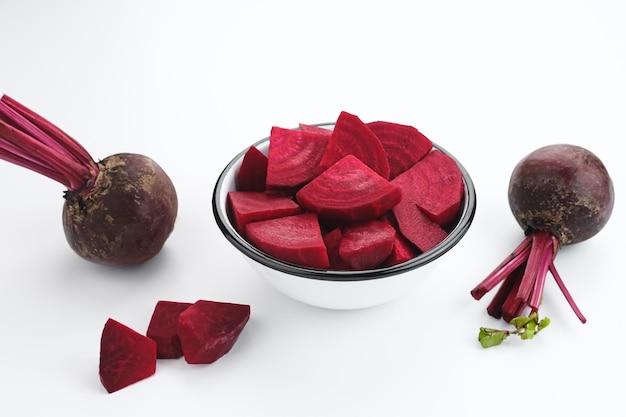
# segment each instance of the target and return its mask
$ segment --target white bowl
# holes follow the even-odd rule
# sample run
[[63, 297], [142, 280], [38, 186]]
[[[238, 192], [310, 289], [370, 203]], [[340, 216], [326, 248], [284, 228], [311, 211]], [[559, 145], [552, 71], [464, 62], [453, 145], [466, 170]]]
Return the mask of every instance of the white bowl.
[[[261, 251], [252, 245], [238, 233], [227, 215], [226, 201], [228, 192], [235, 190], [235, 176], [249, 147], [243, 150], [232, 159], [219, 176], [214, 189], [212, 203], [214, 216], [220, 229], [229, 242], [243, 254], [253, 268], [275, 288], [286, 295], [307, 304], [323, 308], [344, 310], [371, 307], [385, 303], [401, 296], [431, 273], [436, 263], [443, 261], [443, 256], [461, 240], [471, 225], [476, 209], [476, 196], [473, 182], [464, 167], [448, 152], [434, 143], [434, 147], [454, 159], [462, 173], [465, 184], [464, 197], [456, 225], [451, 229], [447, 238], [431, 250], [403, 263], [388, 267], [361, 271], [338, 271], [313, 269], [299, 266], [279, 260]], [[269, 144], [269, 136], [251, 145], [256, 147], [267, 155]], [[332, 123], [318, 125], [333, 127]]]

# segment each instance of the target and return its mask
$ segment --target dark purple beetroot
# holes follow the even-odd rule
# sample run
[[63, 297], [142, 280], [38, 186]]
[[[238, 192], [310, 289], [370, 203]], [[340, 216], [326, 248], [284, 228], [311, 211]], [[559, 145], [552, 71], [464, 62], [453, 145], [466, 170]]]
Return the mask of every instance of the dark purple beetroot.
[[263, 192], [266, 188], [266, 183], [268, 160], [267, 156], [254, 146], [253, 146], [248, 149], [244, 156], [240, 167], [236, 174], [235, 179], [236, 189], [240, 191], [252, 191]]
[[155, 341], [143, 335], [113, 319], [107, 319], [101, 337], [99, 372], [100, 379], [107, 392], [112, 393], [151, 376], [156, 372], [157, 352], [157, 345]]
[[83, 258], [101, 264], [119, 266], [137, 265], [151, 259], [160, 251], [173, 229], [177, 213], [177, 196], [172, 182], [160, 166], [146, 156], [128, 153], [115, 154], [96, 163], [81, 145], [53, 124], [11, 98], [4, 96], [0, 100], [0, 158], [42, 174], [66, 186], [65, 203], [63, 210], [63, 225], [68, 242], [74, 251]]
[[274, 257], [297, 265], [320, 269], [327, 269], [330, 265], [326, 247], [324, 243], [317, 215], [312, 213], [301, 214], [254, 222], [248, 224], [246, 230], [247, 237], [254, 246]]
[[129, 266], [143, 263], [156, 255], [162, 248], [173, 229], [177, 213], [177, 196], [172, 182], [159, 165], [149, 158], [139, 154], [121, 153], [106, 158], [99, 163], [99, 174], [90, 189], [77, 194], [66, 193], [63, 215], [63, 224], [66, 237], [73, 250], [83, 258], [103, 265]]
[[317, 213], [322, 219], [337, 223], [346, 222], [356, 222], [376, 219], [397, 204], [401, 198], [401, 192], [397, 187], [381, 176], [356, 157], [348, 154], [307, 184], [296, 193], [296, 201], [305, 209]]
[[[521, 334], [523, 338], [532, 338], [535, 332], [548, 325], [549, 319], [537, 320], [547, 273], [551, 274], [580, 321], [585, 323], [586, 319], [576, 305], [554, 265], [554, 260], [561, 246], [574, 244], [591, 238], [604, 228], [612, 212], [614, 203], [614, 191], [612, 181], [604, 165], [596, 155], [581, 147], [568, 144], [556, 144], [537, 149], [522, 159], [515, 167], [510, 178], [508, 193], [509, 204], [514, 217], [525, 233], [526, 237], [517, 248], [480, 283], [470, 293], [477, 300], [501, 283], [500, 288], [487, 308], [488, 314], [519, 326], [515, 331], [498, 330], [481, 328], [479, 339], [484, 347], [494, 346], [501, 343], [509, 334]], [[526, 309], [530, 310], [528, 317], [521, 317]]]
[[610, 218], [614, 202], [614, 189], [607, 170], [599, 158], [582, 147], [564, 144], [543, 147], [531, 153], [518, 163], [511, 176], [508, 194], [510, 207], [515, 218], [525, 231], [542, 230], [547, 231], [558, 238], [560, 245], [574, 244], [591, 238], [603, 228]]
[[235, 344], [248, 321], [250, 316], [250, 305], [202, 300], [198, 300], [179, 314], [178, 322], [178, 332], [185, 360], [190, 364], [211, 364], [229, 352]]
[[157, 343], [157, 359], [173, 359], [182, 357], [183, 354], [178, 333], [178, 318], [181, 312], [193, 304], [192, 303], [161, 300], [156, 303], [146, 334], [145, 335]]

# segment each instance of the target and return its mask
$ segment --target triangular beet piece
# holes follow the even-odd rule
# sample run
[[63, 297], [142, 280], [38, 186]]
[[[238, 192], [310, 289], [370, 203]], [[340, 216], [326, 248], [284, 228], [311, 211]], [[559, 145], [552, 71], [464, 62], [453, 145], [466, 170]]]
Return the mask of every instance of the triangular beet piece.
[[240, 191], [265, 191], [268, 160], [267, 156], [261, 152], [257, 147], [251, 146], [245, 154], [240, 167], [236, 174], [235, 181], [236, 189]]
[[391, 181], [402, 189], [403, 199], [409, 199], [419, 206], [424, 213], [441, 226], [445, 226], [456, 218], [463, 198], [464, 185], [462, 175], [456, 163], [452, 158], [437, 150], [433, 150], [412, 167]]
[[289, 189], [297, 187], [309, 181], [321, 172], [320, 162], [325, 151], [329, 140], [329, 135], [320, 133], [295, 129], [288, 129], [274, 126], [271, 130], [268, 158], [266, 185], [267, 189]]
[[431, 220], [414, 202], [409, 199], [404, 199], [392, 209], [395, 217], [397, 221], [400, 232], [421, 251], [425, 252], [433, 248], [447, 237], [447, 232], [441, 228], [438, 224]]
[[249, 223], [247, 227], [247, 236], [251, 243], [261, 250], [274, 257], [297, 265], [320, 269], [327, 269], [330, 265], [318, 218], [313, 212]]
[[202, 300], [198, 300], [179, 314], [178, 319], [178, 332], [185, 360], [190, 364], [211, 364], [229, 352], [236, 342], [250, 317], [250, 305]]
[[177, 329], [178, 317], [182, 311], [189, 307], [192, 303], [161, 300], [157, 302], [147, 329], [146, 336], [154, 340], [157, 344], [157, 359], [172, 359], [179, 358], [183, 356]]
[[385, 179], [389, 179], [389, 164], [386, 153], [379, 139], [370, 128], [355, 115], [342, 111], [337, 119], [325, 152], [320, 163], [322, 168], [328, 168], [347, 155], [354, 155], [375, 171]]
[[392, 179], [412, 166], [430, 152], [434, 144], [413, 126], [383, 121], [368, 122], [367, 125], [377, 136], [387, 154], [390, 170], [389, 179]]
[[376, 219], [399, 202], [401, 198], [401, 193], [399, 188], [378, 174], [355, 156], [348, 154], [302, 188], [296, 194], [296, 200], [305, 209], [316, 213], [323, 219], [338, 223], [363, 221]]
[[396, 229], [388, 223], [377, 220], [372, 220], [367, 222], [342, 228], [342, 236], [339, 248], [339, 256], [354, 270], [363, 270], [372, 269], [380, 265], [391, 253], [393, 248]]
[[121, 323], [112, 319], [108, 319], [104, 327], [101, 338], [99, 373], [100, 379], [107, 392], [112, 393], [153, 375], [156, 371], [157, 351], [156, 342]]
[[234, 191], [230, 191], [227, 195], [227, 202], [228, 214], [233, 222], [238, 231], [242, 236], [246, 236], [246, 225], [251, 222], [263, 220], [290, 215], [298, 214], [302, 211], [300, 206], [290, 197], [264, 192]]

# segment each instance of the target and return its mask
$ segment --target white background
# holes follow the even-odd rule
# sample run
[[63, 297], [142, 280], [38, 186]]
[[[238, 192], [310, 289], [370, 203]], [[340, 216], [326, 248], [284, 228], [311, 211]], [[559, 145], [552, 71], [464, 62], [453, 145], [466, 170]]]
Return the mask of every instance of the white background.
[[[1, 161], [0, 272], [0, 414], [5, 415], [125, 416], [129, 415], [328, 416], [456, 416], [469, 414], [582, 416], [624, 413], [622, 376], [626, 370], [622, 321], [626, 288], [623, 253], [625, 176], [622, 150], [617, 149], [626, 137], [626, 3], [618, 1], [405, 1], [140, 1], [0, 0], [0, 89], [51, 120], [80, 141], [97, 160], [122, 151], [145, 153], [167, 170], [179, 191], [180, 209], [176, 228], [161, 254], [143, 267], [126, 270], [99, 267], [76, 257], [65, 242], [60, 217], [64, 187], [46, 178]], [[455, 155], [472, 175], [478, 194], [478, 211], [466, 238], [438, 266], [433, 276], [393, 303], [361, 311], [325, 311], [288, 299], [261, 280], [218, 230], [209, 205], [214, 184], [222, 168], [238, 152], [269, 133], [271, 127], [334, 121], [342, 109], [358, 115], [365, 121], [385, 120], [413, 125]], [[589, 148], [603, 160], [614, 180], [617, 203], [607, 227], [591, 240], [562, 250], [555, 263], [589, 322], [580, 324], [550, 277], [547, 282], [541, 314], [552, 318], [552, 325], [531, 342], [511, 339], [498, 348], [482, 350], [476, 339], [479, 326], [500, 324], [486, 315], [484, 301], [474, 301], [468, 293], [523, 237], [509, 211], [506, 194], [510, 172], [519, 159], [537, 147], [564, 141]], [[185, 301], [208, 299], [251, 304], [252, 317], [232, 351], [213, 365], [191, 367], [182, 360], [158, 362], [156, 375], [110, 395], [98, 379], [99, 341], [104, 322], [111, 317], [143, 333], [158, 299]]]

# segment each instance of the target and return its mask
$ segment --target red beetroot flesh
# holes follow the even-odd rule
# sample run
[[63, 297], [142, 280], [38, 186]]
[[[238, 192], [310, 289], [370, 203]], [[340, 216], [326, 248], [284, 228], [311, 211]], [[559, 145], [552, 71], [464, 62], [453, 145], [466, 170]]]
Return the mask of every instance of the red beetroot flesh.
[[319, 174], [322, 170], [320, 163], [329, 141], [329, 135], [325, 133], [317, 133], [306, 130], [287, 129], [274, 126], [271, 130], [266, 184], [267, 189], [285, 189], [296, 188], [309, 181]]
[[190, 364], [211, 364], [229, 352], [235, 344], [248, 321], [250, 316], [250, 305], [202, 300], [198, 300], [179, 314], [178, 321], [178, 332], [185, 360]]
[[317, 213], [322, 219], [337, 222], [355, 222], [376, 219], [396, 205], [401, 200], [401, 192], [397, 187], [378, 174], [353, 155], [347, 155], [337, 162], [302, 188], [296, 194], [296, 200], [305, 209]]
[[335, 270], [347, 270], [351, 269], [348, 263], [341, 257], [339, 253], [339, 249], [342, 237], [342, 232], [341, 228], [337, 227], [323, 235], [324, 244], [326, 245], [330, 266], [330, 269]]
[[355, 225], [345, 227], [342, 231], [342, 236], [339, 247], [339, 256], [354, 270], [363, 270], [372, 269], [378, 267], [392, 252], [396, 233], [395, 228], [386, 222], [376, 220], [372, 220], [367, 222]]
[[438, 150], [433, 150], [417, 163], [397, 177], [391, 182], [401, 187], [404, 200], [409, 200], [415, 204], [432, 220], [441, 226], [445, 226], [454, 220], [459, 210], [463, 198], [464, 186], [462, 175], [454, 160]]
[[340, 113], [329, 140], [328, 146], [320, 163], [321, 167], [325, 169], [328, 168], [347, 155], [354, 155], [372, 169], [385, 179], [389, 179], [389, 162], [385, 151], [380, 141], [367, 125], [360, 120], [357, 116], [344, 111]]
[[249, 223], [247, 227], [247, 236], [251, 243], [261, 250], [278, 259], [295, 264], [307, 267], [321, 269], [327, 269], [330, 265], [326, 248], [324, 243], [318, 218], [314, 213], [304, 213], [302, 214]]
[[157, 359], [173, 359], [182, 357], [183, 354], [178, 333], [178, 318], [181, 312], [193, 304], [192, 303], [161, 300], [157, 302], [147, 329], [146, 336], [154, 340], [157, 344]]
[[157, 350], [157, 345], [155, 341], [112, 319], [108, 319], [104, 327], [101, 338], [99, 373], [100, 379], [107, 392], [112, 393], [151, 376], [156, 372]]
[[433, 147], [433, 143], [413, 126], [405, 125], [383, 121], [368, 122], [367, 125], [377, 136], [387, 154], [390, 169], [389, 180], [394, 178], [411, 167], [429, 153]]
[[245, 154], [240, 167], [235, 178], [236, 189], [240, 191], [252, 191], [263, 192], [266, 188], [266, 182], [268, 159], [266, 155], [261, 152], [257, 147], [251, 146]]
[[322, 126], [312, 125], [303, 123], [299, 123], [299, 130], [306, 132], [322, 134], [327, 136], [330, 137], [332, 133], [332, 128], [327, 128]]
[[293, 215], [298, 214], [302, 211], [301, 207], [290, 197], [262, 192], [236, 191], [230, 191], [227, 196], [228, 213], [238, 231], [242, 236], [246, 236], [246, 225], [252, 222]]

